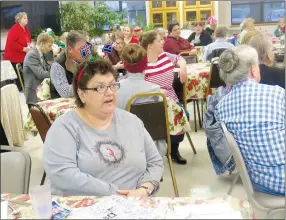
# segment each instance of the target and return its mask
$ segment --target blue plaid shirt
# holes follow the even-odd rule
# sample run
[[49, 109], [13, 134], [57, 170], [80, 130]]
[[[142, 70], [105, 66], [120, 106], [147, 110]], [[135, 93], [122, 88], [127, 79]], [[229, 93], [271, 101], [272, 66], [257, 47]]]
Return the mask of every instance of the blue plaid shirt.
[[241, 82], [233, 86], [230, 92], [216, 105], [215, 116], [218, 121], [223, 121], [226, 125], [228, 129], [233, 135], [237, 142], [245, 162], [252, 182], [256, 190], [278, 195], [285, 195], [285, 106], [285, 90], [277, 86], [272, 86], [260, 84], [253, 80], [249, 79]]

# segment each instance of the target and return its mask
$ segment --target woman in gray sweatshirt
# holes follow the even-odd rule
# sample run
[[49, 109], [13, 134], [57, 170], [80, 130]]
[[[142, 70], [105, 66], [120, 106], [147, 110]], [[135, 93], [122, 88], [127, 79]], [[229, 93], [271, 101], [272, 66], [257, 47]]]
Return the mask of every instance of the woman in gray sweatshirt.
[[149, 196], [157, 192], [159, 187], [159, 182], [163, 174], [163, 162], [153, 141], [149, 134], [146, 130], [141, 120], [134, 115], [122, 110], [116, 108], [117, 94], [120, 84], [116, 82], [114, 77], [115, 72], [111, 64], [103, 60], [99, 60], [88, 64], [79, 71], [74, 78], [73, 86], [76, 99], [77, 108], [70, 111], [56, 120], [48, 132], [45, 142], [43, 158], [44, 167], [51, 184], [53, 194], [62, 195], [78, 195], [105, 196], [116, 194], [131, 196]]

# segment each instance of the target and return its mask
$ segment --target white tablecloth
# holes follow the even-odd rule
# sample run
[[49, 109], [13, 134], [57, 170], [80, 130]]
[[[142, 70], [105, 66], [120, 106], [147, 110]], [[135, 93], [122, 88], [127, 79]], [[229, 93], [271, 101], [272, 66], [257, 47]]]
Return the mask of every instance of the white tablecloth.
[[13, 80], [17, 78], [17, 75], [10, 61], [6, 60], [2, 60], [1, 63], [1, 82], [7, 80]]

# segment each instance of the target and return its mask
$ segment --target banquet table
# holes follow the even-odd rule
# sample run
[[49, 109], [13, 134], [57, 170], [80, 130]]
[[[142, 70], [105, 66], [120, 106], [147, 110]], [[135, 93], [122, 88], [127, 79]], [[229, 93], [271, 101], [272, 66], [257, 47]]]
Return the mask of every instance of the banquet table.
[[1, 60], [1, 79], [0, 77], [1, 83], [1, 87], [12, 82], [16, 79], [17, 79], [17, 75], [10, 61], [6, 60]]
[[[174, 101], [168, 99], [167, 102], [167, 108], [169, 119], [170, 134], [175, 135], [188, 132], [191, 130], [187, 117], [183, 109], [177, 105]], [[71, 110], [75, 108], [76, 106], [73, 98], [57, 98], [59, 99], [54, 99], [43, 101], [37, 103], [42, 109], [47, 116], [51, 123], [53, 123], [58, 117]], [[30, 114], [28, 114], [28, 116], [24, 124], [24, 132], [27, 132], [33, 130], [35, 126]]]
[[[188, 76], [186, 84], [186, 89], [187, 99], [193, 99], [195, 98], [200, 99], [205, 98], [206, 91], [208, 86], [208, 79], [210, 72], [210, 63], [194, 63], [192, 64], [188, 64], [187, 66], [187, 70]], [[177, 72], [180, 70], [177, 68], [175, 68], [175, 72]]]
[[[222, 198], [210, 198], [194, 199], [190, 197], [179, 197], [175, 198], [169, 197], [154, 197], [146, 198], [130, 197], [127, 199], [137, 206], [141, 206], [147, 208], [159, 208], [161, 204], [168, 204], [163, 211], [167, 213], [173, 213], [181, 207], [186, 206], [196, 206], [197, 207], [206, 205], [210, 205], [210, 207], [214, 207], [218, 206], [223, 203], [227, 204], [233, 212], [238, 211], [243, 219], [256, 219], [255, 214], [253, 210], [247, 201], [237, 199], [232, 197]], [[11, 211], [8, 214], [8, 219], [31, 219], [36, 218], [32, 208], [31, 201], [29, 195], [19, 194], [2, 194], [0, 198], [10, 201], [11, 205], [17, 210], [21, 212], [17, 215], [12, 215]], [[67, 219], [71, 218], [71, 215], [79, 208], [92, 206], [106, 197], [84, 196], [52, 196], [52, 199], [56, 201], [61, 207], [66, 208], [71, 210], [71, 213], [65, 218]], [[168, 215], [164, 217], [168, 219]]]

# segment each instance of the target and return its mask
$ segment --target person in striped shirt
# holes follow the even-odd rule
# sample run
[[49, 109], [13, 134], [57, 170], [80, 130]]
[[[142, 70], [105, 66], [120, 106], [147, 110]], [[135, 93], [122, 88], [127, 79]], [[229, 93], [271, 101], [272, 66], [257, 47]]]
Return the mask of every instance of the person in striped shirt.
[[[182, 83], [187, 79], [186, 61], [181, 56], [173, 54], [168, 53], [163, 51], [163, 43], [159, 34], [155, 31], [148, 31], [143, 34], [141, 38], [140, 44], [147, 52], [147, 56], [148, 62], [147, 66], [144, 71], [145, 79], [147, 81], [159, 85], [168, 97], [178, 103], [178, 105], [182, 106], [175, 92], [173, 87], [174, 73], [174, 67], [176, 66], [180, 67], [179, 76]], [[184, 138], [184, 134], [177, 135], [171, 135], [171, 153], [172, 159], [176, 162], [180, 164], [185, 164], [188, 162], [180, 154], [178, 148], [179, 148], [179, 144]], [[188, 117], [188, 112], [185, 110], [186, 113]]]

